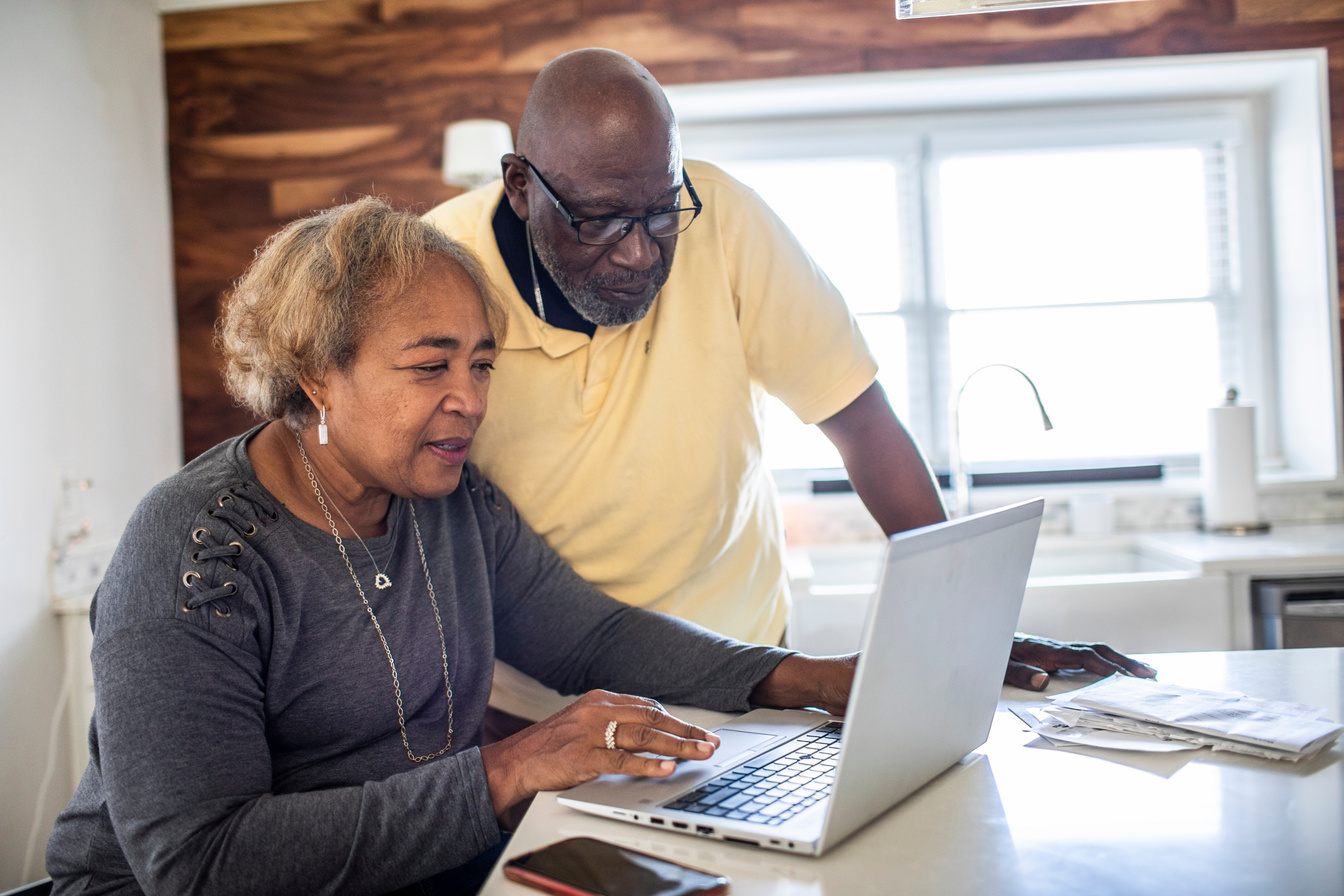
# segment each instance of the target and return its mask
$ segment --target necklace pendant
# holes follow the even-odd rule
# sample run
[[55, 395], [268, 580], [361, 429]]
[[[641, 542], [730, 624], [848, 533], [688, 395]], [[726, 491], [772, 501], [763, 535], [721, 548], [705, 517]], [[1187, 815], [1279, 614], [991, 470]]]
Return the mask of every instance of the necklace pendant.
[[376, 576], [374, 581], [375, 587], [379, 590], [385, 590], [391, 587], [392, 584], [388, 576], [384, 573], [379, 572]]

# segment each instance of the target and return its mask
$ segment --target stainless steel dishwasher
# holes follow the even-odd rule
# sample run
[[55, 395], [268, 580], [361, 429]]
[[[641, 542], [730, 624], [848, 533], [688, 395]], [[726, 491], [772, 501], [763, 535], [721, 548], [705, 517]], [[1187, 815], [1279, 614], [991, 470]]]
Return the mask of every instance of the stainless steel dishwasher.
[[1254, 648], [1287, 648], [1344, 646], [1344, 576], [1252, 579], [1253, 644]]

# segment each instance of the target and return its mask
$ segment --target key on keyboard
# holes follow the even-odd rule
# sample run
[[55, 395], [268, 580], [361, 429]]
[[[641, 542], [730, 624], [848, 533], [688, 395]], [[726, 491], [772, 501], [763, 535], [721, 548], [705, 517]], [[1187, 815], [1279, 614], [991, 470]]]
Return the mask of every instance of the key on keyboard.
[[718, 817], [777, 825], [808, 808], [830, 793], [843, 723], [830, 722], [786, 744], [784, 753], [772, 750], [702, 784], [695, 790], [665, 804], [665, 808]]

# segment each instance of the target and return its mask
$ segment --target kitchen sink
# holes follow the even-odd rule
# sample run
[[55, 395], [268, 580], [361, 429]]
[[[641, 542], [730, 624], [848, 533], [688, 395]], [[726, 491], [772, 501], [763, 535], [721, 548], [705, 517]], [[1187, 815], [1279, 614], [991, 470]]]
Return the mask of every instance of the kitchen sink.
[[[1108, 581], [1184, 578], [1196, 575], [1196, 571], [1173, 561], [1146, 553], [1132, 543], [1076, 544], [1064, 538], [1038, 544], [1029, 575], [1029, 586], [1039, 580], [1087, 578]], [[807, 580], [812, 594], [869, 594], [875, 589], [884, 547], [882, 541], [842, 544], [818, 545], [791, 557], [792, 576], [797, 580]]]
[[[1124, 536], [1100, 541], [1066, 537], [1043, 537], [1034, 556], [1019, 623], [1021, 630], [1065, 640], [1107, 641], [1127, 653], [1204, 649], [1230, 649], [1233, 645], [1229, 591], [1226, 576], [1201, 576], [1197, 569], [1147, 552]], [[795, 649], [814, 654], [844, 653], [858, 649], [880, 569], [884, 545], [881, 541], [813, 546], [790, 554], [790, 574], [794, 601], [789, 623], [789, 642]]]
[[1064, 578], [1074, 579], [1084, 577], [1122, 580], [1134, 577], [1149, 578], [1180, 578], [1194, 575], [1195, 571], [1170, 560], [1151, 555], [1131, 544], [1110, 544], [1102, 546], [1043, 543], [1037, 547], [1029, 574], [1029, 580]]

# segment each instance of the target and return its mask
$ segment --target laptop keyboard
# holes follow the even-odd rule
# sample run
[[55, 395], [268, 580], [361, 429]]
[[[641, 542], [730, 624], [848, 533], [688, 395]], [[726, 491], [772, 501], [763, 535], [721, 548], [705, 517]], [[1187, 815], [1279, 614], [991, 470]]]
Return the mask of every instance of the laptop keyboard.
[[777, 825], [805, 810], [830, 793], [841, 739], [842, 722], [830, 722], [799, 737], [785, 745], [786, 751], [772, 750], [702, 784], [699, 788], [665, 804], [665, 808], [718, 817]]

